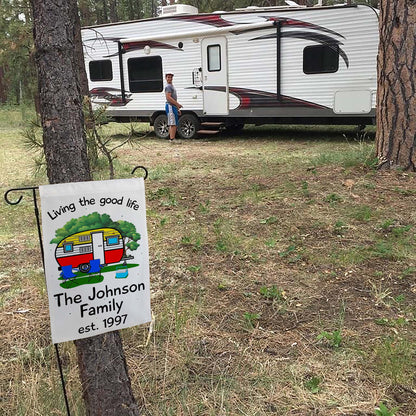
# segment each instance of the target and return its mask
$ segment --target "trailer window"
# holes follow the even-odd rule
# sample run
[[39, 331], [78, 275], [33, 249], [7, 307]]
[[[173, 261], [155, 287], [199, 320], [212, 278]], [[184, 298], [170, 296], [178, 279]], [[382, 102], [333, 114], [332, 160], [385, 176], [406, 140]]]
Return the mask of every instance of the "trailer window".
[[63, 245], [64, 253], [73, 252], [73, 244], [71, 243], [66, 243]]
[[79, 242], [89, 242], [90, 240], [90, 235], [86, 234], [88, 235], [80, 235], [79, 238]]
[[304, 48], [303, 53], [303, 72], [306, 74], [333, 73], [338, 71], [339, 63], [339, 49], [337, 45], [328, 46], [326, 45], [315, 45], [313, 46], [309, 46]]
[[99, 60], [97, 61], [93, 61], [89, 62], [89, 66], [90, 80], [93, 81], [111, 81], [113, 78], [112, 68], [112, 64], [111, 60]]
[[82, 254], [88, 253], [92, 252], [92, 247], [90, 246], [81, 246], [79, 249], [79, 253]]
[[128, 71], [130, 92], [136, 93], [147, 92], [159, 92], [163, 91], [162, 60], [160, 56], [148, 57], [132, 58], [128, 59]]
[[117, 245], [119, 242], [119, 237], [117, 236], [110, 236], [112, 237], [107, 237], [107, 244], [110, 245]]
[[221, 69], [221, 49], [220, 45], [209, 45], [207, 49], [208, 65], [208, 71], [211, 72], [220, 71]]

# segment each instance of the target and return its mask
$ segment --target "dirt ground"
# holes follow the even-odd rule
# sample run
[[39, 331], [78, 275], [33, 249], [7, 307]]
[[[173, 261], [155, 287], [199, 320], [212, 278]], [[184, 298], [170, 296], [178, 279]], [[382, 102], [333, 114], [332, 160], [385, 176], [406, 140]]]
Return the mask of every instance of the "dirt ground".
[[[147, 345], [148, 327], [123, 332], [126, 354], [136, 395], [151, 415], [356, 415], [374, 415], [374, 408], [382, 402], [389, 408], [398, 407], [397, 416], [416, 415], [415, 349], [416, 345], [416, 216], [414, 208], [416, 197], [415, 174], [403, 172], [378, 172], [361, 156], [373, 146], [369, 140], [357, 143], [339, 139], [328, 141], [295, 136], [285, 140], [245, 129], [243, 136], [196, 140], [173, 145], [151, 138], [141, 140], [137, 146], [120, 150], [118, 158], [124, 166], [145, 165], [149, 172], [146, 187], [154, 330]], [[2, 334], [7, 344], [3, 352], [3, 370], [15, 375], [1, 382], [12, 386], [26, 379], [17, 369], [16, 355], [28, 350], [29, 334], [37, 333], [37, 346], [44, 354], [48, 344], [48, 320], [37, 246], [24, 238], [28, 224], [19, 226], [20, 237], [2, 241], [1, 262], [7, 265], [2, 277]], [[63, 354], [68, 378], [77, 379], [72, 347], [66, 346]], [[32, 355], [23, 364], [36, 373], [37, 364]], [[22, 263], [9, 250], [23, 252], [30, 261]], [[21, 288], [17, 292], [11, 275], [20, 272]], [[19, 398], [9, 391], [9, 400], [17, 406]], [[30, 304], [29, 313], [16, 313]], [[71, 405], [80, 401], [72, 392]]]

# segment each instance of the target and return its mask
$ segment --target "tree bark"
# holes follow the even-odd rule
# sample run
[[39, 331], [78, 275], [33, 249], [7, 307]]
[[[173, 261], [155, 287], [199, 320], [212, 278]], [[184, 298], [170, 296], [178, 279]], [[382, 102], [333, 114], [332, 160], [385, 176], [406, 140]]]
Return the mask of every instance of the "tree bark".
[[7, 99], [7, 92], [6, 86], [4, 80], [4, 71], [3, 66], [0, 66], [0, 103], [5, 103]]
[[416, 61], [416, 40], [415, 36], [416, 26], [416, 0], [381, 0], [380, 5], [380, 41], [378, 59], [377, 123], [376, 144], [380, 169], [399, 168], [410, 171], [416, 171], [416, 79], [415, 75]]
[[110, 0], [110, 4], [109, 6], [110, 10], [109, 15], [110, 13], [110, 22], [116, 22], [118, 21], [117, 4], [117, 0]]
[[86, 407], [89, 410], [87, 415], [105, 416], [135, 416], [140, 414], [139, 410], [132, 393], [130, 386], [130, 380], [127, 370], [127, 366], [122, 348], [122, 342], [119, 332], [115, 331], [94, 337], [76, 340], [75, 343], [77, 349], [79, 368], [84, 391], [83, 394]]
[[43, 129], [44, 149], [46, 158], [49, 183], [58, 183], [91, 180], [86, 148], [86, 143], [83, 128], [83, 119], [81, 95], [74, 55], [74, 41], [73, 24], [69, 20], [69, 1], [32, 0], [34, 23], [35, 58], [38, 74], [39, 95], [41, 110], [41, 121]]
[[[82, 98], [79, 77], [81, 66], [77, 65], [76, 58], [74, 12], [77, 12], [75, 0], [31, 0], [34, 19], [35, 60], [38, 72], [39, 93], [45, 152], [48, 176], [50, 183], [74, 182], [92, 180], [87, 156], [86, 140], [83, 125]], [[139, 415], [139, 410], [133, 396], [119, 333], [114, 332], [76, 341], [80, 375], [87, 414], [93, 416], [112, 415], [128, 416]]]

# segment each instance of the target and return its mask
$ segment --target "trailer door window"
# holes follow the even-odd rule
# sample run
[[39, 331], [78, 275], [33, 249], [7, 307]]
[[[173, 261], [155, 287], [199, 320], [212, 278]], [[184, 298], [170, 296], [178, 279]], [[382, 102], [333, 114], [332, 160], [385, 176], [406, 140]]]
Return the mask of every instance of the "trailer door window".
[[132, 58], [128, 59], [128, 71], [130, 92], [136, 93], [149, 92], [159, 92], [163, 91], [162, 60], [160, 56], [148, 57]]
[[209, 45], [207, 49], [208, 72], [212, 72], [219, 71], [221, 70], [221, 49], [220, 45]]
[[100, 60], [96, 61], [90, 61], [89, 65], [90, 81], [111, 81], [113, 78], [112, 68], [112, 64], [111, 60]]
[[337, 45], [333, 45], [329, 46], [325, 45], [306, 46], [303, 51], [303, 72], [306, 74], [333, 73], [338, 71], [339, 63], [339, 49]]

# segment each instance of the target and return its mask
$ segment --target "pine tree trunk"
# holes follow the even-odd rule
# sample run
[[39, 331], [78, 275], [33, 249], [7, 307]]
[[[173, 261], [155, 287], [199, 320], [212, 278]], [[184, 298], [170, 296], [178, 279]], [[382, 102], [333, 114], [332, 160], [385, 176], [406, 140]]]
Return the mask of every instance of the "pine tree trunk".
[[416, 40], [415, 36], [416, 26], [416, 4], [414, 0], [380, 0], [380, 41], [378, 59], [377, 123], [377, 131], [376, 138], [377, 154], [380, 169], [399, 168], [411, 171], [416, 171], [416, 79], [415, 75], [416, 61]]
[[[44, 135], [44, 148], [46, 157], [48, 176], [50, 184], [91, 180], [90, 170], [87, 157], [86, 140], [83, 127], [83, 118], [78, 66], [76, 60], [74, 20], [75, 0], [31, 0], [34, 22], [34, 38], [36, 50], [36, 64], [38, 73], [41, 119]], [[80, 373], [87, 414], [94, 416], [102, 415], [133, 416], [139, 415], [139, 410], [133, 396], [119, 333], [113, 332], [77, 341], [76, 343]]]
[[79, 368], [80, 374], [84, 389], [83, 395], [88, 415], [101, 416], [136, 416], [140, 414], [139, 410], [132, 393], [130, 385], [130, 380], [127, 370], [127, 366], [123, 351], [121, 338], [118, 332], [115, 331], [94, 337], [82, 339], [75, 341], [77, 351]]
[[86, 149], [86, 143], [83, 128], [83, 118], [80, 88], [77, 74], [78, 70], [74, 57], [74, 39], [73, 26], [69, 19], [69, 1], [32, 0], [34, 23], [34, 38], [36, 50], [35, 57], [38, 73], [39, 95], [43, 132], [44, 148], [47, 165], [48, 178], [51, 183], [61, 183], [73, 181], [83, 181], [91, 179]]
[[109, 11], [110, 17], [110, 22], [116, 22], [118, 21], [117, 4], [117, 0], [110, 0], [110, 6], [109, 4], [110, 9], [110, 13]]

